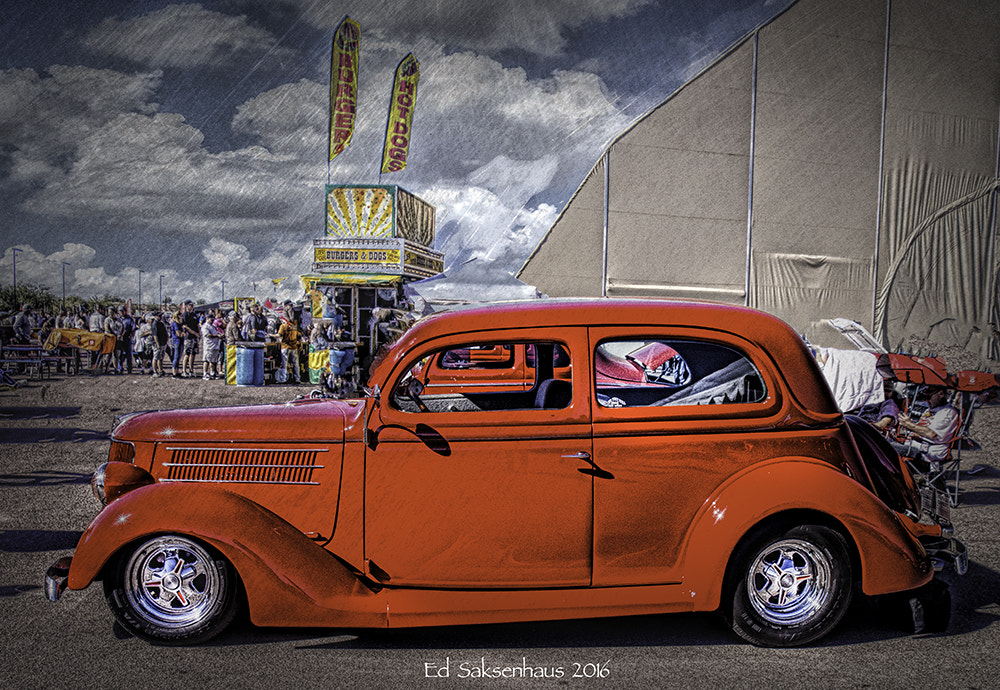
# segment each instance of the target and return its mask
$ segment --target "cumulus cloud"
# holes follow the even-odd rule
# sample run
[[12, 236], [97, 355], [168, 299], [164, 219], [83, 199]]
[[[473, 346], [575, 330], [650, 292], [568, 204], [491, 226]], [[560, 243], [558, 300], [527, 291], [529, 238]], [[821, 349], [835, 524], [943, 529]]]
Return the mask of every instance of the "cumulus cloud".
[[[267, 89], [237, 106], [229, 126], [249, 145], [226, 150], [206, 146], [204, 134], [177, 112], [165, 112], [156, 101], [164, 76], [159, 70], [133, 74], [79, 67], [51, 67], [43, 75], [30, 70], [0, 71], [0, 156], [7, 157], [7, 182], [31, 183], [31, 193], [19, 203], [20, 210], [56, 222], [70, 221], [103, 229], [117, 251], [149, 252], [151, 233], [185, 233], [192, 238], [187, 267], [208, 267], [203, 276], [168, 281], [178, 290], [202, 289], [217, 295], [219, 281], [254, 275], [266, 280], [309, 270], [309, 239], [294, 247], [271, 250], [256, 238], [296, 230], [303, 239], [322, 235], [322, 187], [326, 181], [327, 91], [325, 58], [316, 61], [316, 74]], [[437, 206], [439, 248], [450, 262], [470, 255], [493, 260], [514, 271], [558, 214], [557, 207], [532, 201], [558, 180], [580, 181], [608, 141], [627, 125], [606, 85], [594, 73], [561, 69], [539, 77], [462, 46], [486, 50], [508, 48], [545, 52], [560, 49], [564, 28], [630, 13], [646, 0], [541, 3], [543, 8], [506, 0], [490, 4], [443, 0], [413, 14], [411, 4], [392, 0], [378, 18], [351, 13], [366, 26], [357, 125], [352, 145], [330, 165], [331, 182], [399, 184]], [[271, 36], [244, 16], [223, 15], [195, 5], [172, 5], [139, 18], [106, 20], [85, 36], [90, 50], [156, 68], [220, 66], [282, 50]], [[417, 51], [421, 74], [408, 169], [383, 179], [378, 173], [392, 74], [399, 60], [410, 48], [407, 24], [416, 15], [413, 32], [424, 32]], [[118, 265], [108, 257], [109, 245], [95, 243], [97, 256], [75, 263], [80, 289], [133, 284], [127, 268], [106, 272], [100, 265]], [[450, 21], [474, 7], [477, 27]], [[229, 283], [227, 295], [239, 291]]]
[[[360, 3], [346, 8], [352, 18], [360, 22], [363, 31], [369, 30], [409, 41], [427, 38], [452, 48], [472, 48], [484, 52], [513, 49], [546, 56], [559, 55], [566, 46], [565, 31], [592, 22], [626, 16], [649, 4], [654, 0], [547, 0], [543, 2], [525, 2], [521, 0], [432, 0], [416, 5], [410, 0], [391, 0], [375, 5]], [[312, 0], [289, 0], [298, 6], [306, 19], [321, 28], [329, 28], [342, 19], [323, 3], [316, 3]]]
[[[79, 243], [67, 243], [59, 250], [46, 254], [26, 243], [17, 245], [17, 276], [19, 284], [28, 283], [48, 288], [53, 295], [61, 296], [65, 261], [66, 294], [89, 299], [110, 295], [136, 302], [141, 298], [144, 305], [159, 301], [161, 283], [164, 297], [175, 303], [187, 299], [219, 300], [223, 294], [222, 280], [226, 281], [225, 296], [256, 296], [260, 299], [300, 299], [303, 293], [296, 276], [311, 259], [311, 241], [295, 243], [285, 251], [275, 249], [260, 257], [253, 257], [247, 246], [213, 237], [201, 249], [201, 254], [208, 261], [209, 269], [198, 274], [180, 270], [166, 264], [170, 257], [142, 257], [148, 260], [142, 267], [127, 264], [112, 272], [100, 263], [104, 258], [93, 247]], [[14, 247], [8, 247], [0, 259], [0, 266], [9, 273], [13, 268]], [[272, 279], [291, 277], [274, 287]]]
[[0, 151], [9, 151], [12, 164], [10, 178], [16, 182], [31, 182], [59, 172], [72, 158], [81, 140], [125, 113], [153, 114], [159, 109], [153, 98], [163, 76], [158, 72], [127, 74], [105, 69], [56, 65], [48, 68], [47, 73], [41, 74], [32, 69], [0, 70], [0, 91], [4, 96], [0, 101]]
[[148, 116], [133, 113], [119, 116], [80, 140], [73, 163], [62, 177], [25, 201], [24, 208], [42, 216], [65, 218], [98, 218], [120, 229], [215, 233], [231, 231], [243, 232], [288, 222], [303, 191], [322, 173], [322, 165], [304, 166], [297, 157], [276, 155], [261, 146], [211, 154], [202, 147], [202, 132], [187, 124], [179, 114], [164, 113]]
[[126, 59], [134, 63], [156, 67], [190, 68], [209, 65], [215, 68], [257, 59], [269, 52], [279, 58], [292, 54], [277, 45], [276, 39], [266, 30], [251, 23], [245, 15], [234, 16], [208, 10], [198, 4], [169, 5], [158, 11], [126, 19], [112, 18], [106, 19], [86, 34], [82, 41], [85, 47], [98, 54]]

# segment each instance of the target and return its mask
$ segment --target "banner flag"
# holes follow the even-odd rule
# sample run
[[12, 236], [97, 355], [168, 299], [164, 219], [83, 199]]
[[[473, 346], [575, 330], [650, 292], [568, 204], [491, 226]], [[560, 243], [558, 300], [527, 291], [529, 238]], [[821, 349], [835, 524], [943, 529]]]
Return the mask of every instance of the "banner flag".
[[357, 73], [359, 58], [360, 24], [346, 16], [334, 33], [331, 63], [329, 136], [329, 161], [331, 161], [349, 145], [353, 134], [357, 103]]
[[116, 340], [115, 336], [108, 334], [91, 332], [86, 330], [78, 329], [55, 329], [50, 333], [43, 346], [43, 350], [50, 351], [62, 347], [71, 347], [103, 354], [113, 353]]
[[419, 64], [411, 52], [400, 63], [396, 71], [384, 143], [381, 173], [402, 171], [406, 166], [411, 135], [413, 111], [415, 106], [419, 76]]

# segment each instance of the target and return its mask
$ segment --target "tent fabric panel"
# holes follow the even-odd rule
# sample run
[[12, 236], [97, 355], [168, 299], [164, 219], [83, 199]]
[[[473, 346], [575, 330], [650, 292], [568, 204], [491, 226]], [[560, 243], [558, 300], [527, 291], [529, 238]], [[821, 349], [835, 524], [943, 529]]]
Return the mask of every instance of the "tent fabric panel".
[[[872, 228], [877, 214], [877, 175], [875, 171], [863, 171], [855, 168], [832, 166], [804, 161], [765, 159], [756, 159], [755, 164], [753, 246], [766, 251], [812, 252], [859, 258], [871, 257], [875, 244]], [[872, 295], [872, 285], [868, 284], [868, 293]]]
[[[815, 110], [830, 103], [855, 103], [880, 108], [883, 75], [885, 4], [868, 0], [845, 0], [834, 4], [796, 2], [779, 20], [760, 29], [758, 64], [759, 94], [779, 94], [800, 96], [805, 101], [817, 101]], [[796, 111], [788, 111], [788, 115], [796, 115]], [[850, 145], [850, 140], [839, 143]]]
[[[757, 114], [754, 169], [753, 248], [762, 252], [779, 252], [854, 258], [869, 261], [875, 247], [872, 230], [878, 211], [878, 181], [885, 12], [884, 5], [866, 0], [854, 0], [842, 3], [796, 3], [779, 20], [761, 29], [759, 44]], [[868, 308], [850, 315], [870, 324], [872, 280], [868, 274], [859, 289], [868, 291]], [[759, 306], [769, 310], [773, 305], [762, 301]]]
[[678, 297], [701, 297], [743, 302], [745, 283], [745, 221], [721, 221], [716, 219], [673, 217], [630, 214], [626, 216], [612, 216], [612, 227], [629, 227], [628, 232], [617, 232], [609, 237], [608, 294], [636, 294], [634, 287], [623, 293], [623, 286], [649, 286], [651, 295]]
[[599, 296], [603, 294], [604, 212], [605, 160], [603, 157], [595, 167], [516, 276], [520, 280], [532, 285], [538, 285], [542, 291], [553, 297], [582, 296]]
[[751, 42], [746, 41], [723, 60], [689, 84], [672, 98], [646, 115], [638, 126], [631, 129], [615, 142], [611, 150], [625, 148], [629, 152], [637, 149], [648, 148], [658, 151], [681, 150], [743, 156], [748, 156], [749, 121], [753, 51]]
[[994, 259], [993, 238], [988, 229], [993, 195], [983, 194], [952, 209], [936, 221], [922, 226], [918, 238], [910, 242], [891, 277], [892, 283], [886, 306], [886, 334], [891, 349], [905, 348], [907, 335], [917, 335], [927, 340], [956, 343], [968, 347], [983, 357], [996, 358], [996, 353], [982, 349], [992, 332], [991, 311], [995, 297], [989, 293], [988, 286], [993, 284]]
[[890, 28], [881, 240], [878, 277], [882, 290], [874, 333], [891, 347], [905, 347], [909, 336], [961, 345], [985, 358], [1000, 358], [991, 323], [996, 317], [996, 227], [995, 222], [998, 114], [1000, 103], [1000, 11], [984, 12], [980, 2], [961, 0], [944, 4], [922, 0], [894, 1]]
[[734, 49], [727, 59], [692, 82], [660, 111], [651, 115], [653, 125], [632, 129], [611, 147], [608, 234], [608, 294], [635, 294], [635, 285], [649, 285], [649, 295], [703, 297], [743, 300], [746, 266], [746, 242], [752, 90], [752, 44], [748, 42]]
[[870, 308], [871, 298], [870, 290], [872, 266], [871, 260], [814, 255], [752, 251], [750, 306], [768, 311], [791, 324], [812, 343], [829, 347], [843, 347], [843, 337], [828, 327], [825, 320], [832, 314], [855, 314]]
[[747, 208], [749, 157], [679, 149], [668, 150], [617, 146], [612, 149], [610, 160], [611, 175], [610, 180], [609, 213], [624, 222], [609, 222], [610, 233], [633, 232], [633, 218], [637, 216], [653, 216], [665, 218], [700, 218], [742, 221], [745, 234]]

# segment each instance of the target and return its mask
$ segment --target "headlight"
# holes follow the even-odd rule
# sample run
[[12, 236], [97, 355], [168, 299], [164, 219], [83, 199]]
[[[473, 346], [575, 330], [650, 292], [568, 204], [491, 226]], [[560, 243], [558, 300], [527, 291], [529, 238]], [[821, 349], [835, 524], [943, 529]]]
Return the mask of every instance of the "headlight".
[[91, 487], [94, 495], [102, 505], [107, 505], [105, 489], [105, 480], [107, 463], [103, 463], [96, 470], [91, 479]]
[[131, 443], [113, 440], [109, 454], [109, 460], [98, 467], [91, 479], [91, 487], [96, 498], [105, 506], [123, 494], [146, 485], [155, 483], [155, 479], [150, 473], [134, 464], [135, 446]]

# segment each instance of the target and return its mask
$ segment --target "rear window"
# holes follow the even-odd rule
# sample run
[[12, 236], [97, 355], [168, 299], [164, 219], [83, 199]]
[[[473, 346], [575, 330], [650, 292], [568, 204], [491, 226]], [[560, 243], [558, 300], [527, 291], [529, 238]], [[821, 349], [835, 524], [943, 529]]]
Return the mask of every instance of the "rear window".
[[601, 342], [596, 348], [594, 364], [595, 388], [599, 405], [610, 408], [633, 407], [682, 406], [759, 403], [768, 399], [763, 377], [746, 356], [729, 346], [705, 341], [656, 339], [615, 339]]

